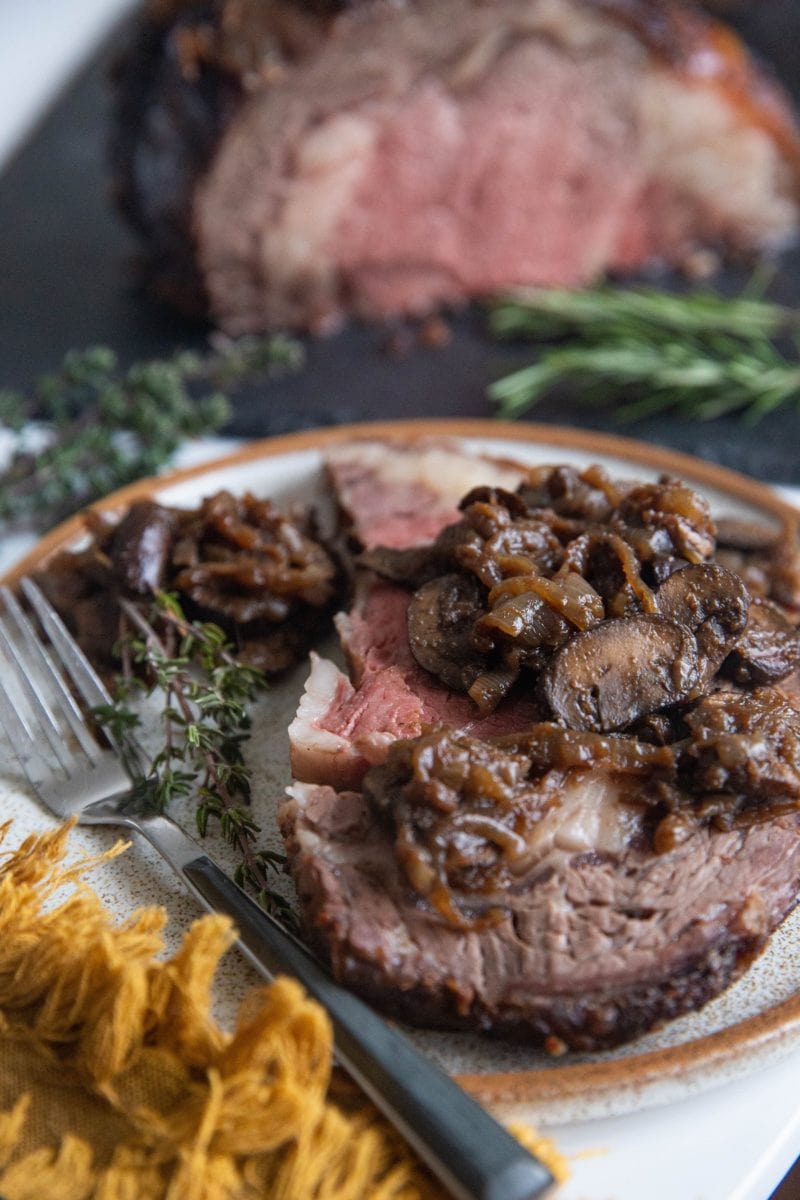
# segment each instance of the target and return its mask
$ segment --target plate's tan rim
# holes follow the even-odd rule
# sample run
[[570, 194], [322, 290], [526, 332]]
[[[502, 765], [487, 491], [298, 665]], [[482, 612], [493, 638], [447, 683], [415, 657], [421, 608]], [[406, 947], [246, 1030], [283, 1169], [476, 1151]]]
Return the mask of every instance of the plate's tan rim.
[[[612, 457], [690, 479], [749, 503], [780, 520], [797, 518], [797, 511], [765, 486], [740, 474], [689, 455], [619, 436], [550, 425], [456, 418], [363, 423], [301, 432], [252, 442], [230, 454], [193, 467], [142, 480], [116, 491], [91, 507], [96, 512], [115, 512], [160, 490], [216, 471], [305, 450], [322, 450], [333, 444], [371, 439], [417, 440], [429, 437], [471, 438], [536, 443]], [[539, 1069], [458, 1075], [463, 1085], [485, 1102], [499, 1105], [596, 1096], [673, 1079], [695, 1079], [742, 1057], [757, 1058], [783, 1043], [800, 1039], [800, 996], [800, 992], [775, 1006], [724, 1029], [683, 1044], [611, 1061], [555, 1065]], [[50, 556], [83, 533], [83, 517], [78, 513], [50, 531], [3, 579], [7, 584], [40, 567]]]
[[785, 1043], [792, 1047], [800, 1038], [800, 992], [774, 1006], [724, 1029], [676, 1046], [596, 1063], [560, 1064], [535, 1070], [495, 1072], [480, 1074], [461, 1073], [457, 1078], [463, 1086], [486, 1103], [498, 1106], [535, 1102], [544, 1104], [590, 1096], [597, 1101], [621, 1088], [639, 1092], [648, 1084], [679, 1080], [685, 1087], [705, 1076], [712, 1079], [717, 1069], [742, 1060], [769, 1061], [770, 1052]]
[[[89, 506], [96, 512], [113, 512], [161, 489], [222, 469], [294, 452], [319, 449], [341, 442], [375, 439], [416, 440], [431, 437], [495, 439], [545, 444], [609, 456], [679, 476], [687, 474], [703, 485], [731, 493], [780, 519], [797, 519], [797, 511], [762, 484], [736, 472], [683, 453], [622, 436], [541, 424], [453, 418], [397, 420], [354, 424], [304, 431], [255, 441], [227, 455], [199, 465], [136, 481]], [[4, 576], [4, 582], [10, 582], [41, 565], [54, 552], [77, 536], [83, 528], [82, 515], [77, 513], [48, 532], [29, 553]]]

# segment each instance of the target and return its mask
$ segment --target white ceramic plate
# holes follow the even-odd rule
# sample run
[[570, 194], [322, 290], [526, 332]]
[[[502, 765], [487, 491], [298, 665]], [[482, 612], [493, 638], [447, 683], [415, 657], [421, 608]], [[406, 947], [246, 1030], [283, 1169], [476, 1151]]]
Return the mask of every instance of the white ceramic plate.
[[[776, 1060], [800, 1041], [800, 909], [774, 936], [767, 951], [736, 985], [705, 1008], [614, 1052], [555, 1060], [537, 1051], [476, 1035], [416, 1032], [412, 1035], [430, 1053], [501, 1114], [552, 1123], [598, 1115], [608, 1115], [687, 1096]], [[567, 462], [580, 466], [599, 461], [616, 475], [648, 479], [666, 471], [683, 477], [706, 495], [715, 513], [779, 521], [793, 512], [762, 485], [698, 460], [626, 439], [557, 428], [475, 421], [411, 421], [359, 426], [299, 434], [252, 444], [222, 461], [133, 485], [98, 504], [103, 511], [123, 511], [133, 499], [149, 494], [170, 505], [191, 505], [220, 488], [269, 496], [284, 504], [297, 500], [325, 503], [320, 469], [325, 446], [362, 437], [415, 438], [430, 436], [458, 438], [467, 448], [530, 463]], [[303, 665], [273, 689], [255, 714], [255, 815], [264, 830], [264, 840], [277, 843], [273, 813], [289, 777], [286, 732], [307, 671]], [[94, 886], [121, 916], [145, 902], [167, 906], [175, 938], [197, 913], [192, 902], [150, 849], [137, 843], [123, 859], [97, 873]], [[53, 822], [28, 794], [7, 751], [0, 760], [0, 799], [4, 814], [14, 815], [13, 841]], [[230, 954], [218, 985], [219, 1013], [227, 1018], [255, 976], [238, 956]], [[13, 574], [34, 570], [56, 550], [79, 542], [82, 530], [80, 518], [73, 518], [43, 539]], [[114, 840], [113, 833], [91, 829], [76, 831], [76, 845], [95, 851]], [[213, 839], [207, 848], [225, 863], [230, 861], [226, 846]], [[191, 807], [176, 815], [191, 829]]]

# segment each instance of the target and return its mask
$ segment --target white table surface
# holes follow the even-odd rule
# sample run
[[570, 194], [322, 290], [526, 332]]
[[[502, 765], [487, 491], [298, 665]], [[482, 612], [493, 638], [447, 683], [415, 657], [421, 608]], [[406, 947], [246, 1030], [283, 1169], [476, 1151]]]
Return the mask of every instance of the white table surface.
[[[551, 1132], [571, 1161], [572, 1177], [559, 1192], [559, 1200], [766, 1200], [800, 1153], [800, 1051], [779, 1064], [686, 1101], [618, 1117], [560, 1126]], [[138, 0], [26, 0], [21, 4], [0, 0], [0, 166], [20, 145], [97, 43]], [[232, 444], [216, 441], [189, 446], [178, 458], [183, 465], [213, 457]], [[30, 546], [30, 538], [6, 538], [0, 545], [0, 570], [5, 570]], [[800, 505], [800, 489], [785, 489], [786, 496]]]
[[0, 0], [0, 168], [13, 153], [87, 58], [96, 44], [140, 0]]

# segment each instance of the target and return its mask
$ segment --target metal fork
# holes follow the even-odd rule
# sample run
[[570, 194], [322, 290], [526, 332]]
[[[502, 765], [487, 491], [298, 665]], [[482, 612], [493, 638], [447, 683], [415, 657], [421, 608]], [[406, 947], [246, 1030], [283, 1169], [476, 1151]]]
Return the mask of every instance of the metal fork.
[[[0, 617], [0, 721], [30, 782], [43, 803], [61, 819], [77, 814], [81, 823], [124, 826], [142, 835], [177, 873], [194, 896], [207, 910], [229, 914], [238, 929], [240, 949], [255, 967], [268, 978], [282, 972], [294, 976], [326, 1008], [332, 1022], [338, 1060], [458, 1200], [534, 1200], [554, 1183], [549, 1170], [531, 1155], [477, 1103], [362, 1001], [334, 982], [308, 950], [238, 888], [204, 850], [167, 817], [131, 806], [132, 780], [118, 752], [101, 747], [87, 723], [75, 695], [91, 708], [111, 702], [107, 690], [37, 586], [28, 579], [21, 579], [19, 587], [35, 616], [31, 618], [8, 588], [0, 589], [5, 614]], [[47, 640], [36, 630], [36, 617]]]

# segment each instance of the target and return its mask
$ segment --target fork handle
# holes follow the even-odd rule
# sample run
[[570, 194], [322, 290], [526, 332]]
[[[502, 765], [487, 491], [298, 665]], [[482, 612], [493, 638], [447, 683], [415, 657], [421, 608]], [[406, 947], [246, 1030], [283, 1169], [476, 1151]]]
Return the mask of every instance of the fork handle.
[[238, 929], [240, 947], [256, 969], [269, 978], [282, 972], [297, 978], [330, 1015], [338, 1060], [457, 1200], [532, 1200], [553, 1184], [552, 1174], [483, 1109], [478, 1103], [421, 1054], [406, 1039], [362, 1001], [334, 981], [304, 946], [250, 899], [196, 843], [168, 818], [157, 815], [137, 817], [134, 826], [175, 870], [204, 908], [231, 916]]

